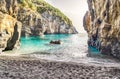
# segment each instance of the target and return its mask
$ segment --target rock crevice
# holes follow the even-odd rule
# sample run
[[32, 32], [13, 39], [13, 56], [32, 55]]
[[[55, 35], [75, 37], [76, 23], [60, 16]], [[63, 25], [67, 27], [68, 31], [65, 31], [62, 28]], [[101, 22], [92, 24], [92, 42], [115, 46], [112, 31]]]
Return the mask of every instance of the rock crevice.
[[119, 12], [120, 8], [120, 0], [88, 0], [87, 3], [88, 1], [89, 12], [88, 10], [84, 17], [84, 22], [83, 20], [84, 27], [88, 34], [89, 39], [88, 40], [88, 45], [91, 46], [95, 47], [96, 48], [103, 54], [110, 55], [115, 57], [120, 58], [120, 10]]

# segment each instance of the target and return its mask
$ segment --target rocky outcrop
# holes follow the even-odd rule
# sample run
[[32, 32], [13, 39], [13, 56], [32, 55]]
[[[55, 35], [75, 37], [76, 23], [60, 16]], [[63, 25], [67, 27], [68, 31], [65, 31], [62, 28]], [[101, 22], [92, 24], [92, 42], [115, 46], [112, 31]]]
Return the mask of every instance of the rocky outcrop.
[[42, 14], [42, 19], [43, 27], [47, 28], [45, 30], [45, 34], [54, 34], [55, 33], [60, 34], [58, 33], [64, 34], [68, 34], [77, 33], [76, 29], [72, 26], [74, 25], [69, 25], [64, 22], [64, 21], [60, 19], [61, 18], [56, 16], [51, 12], [47, 12], [47, 11], [43, 13]]
[[20, 45], [19, 42], [20, 36], [39, 36], [45, 34], [62, 33], [70, 34], [74, 33], [78, 33], [77, 32], [73, 26], [71, 21], [62, 13], [57, 9], [53, 7], [47, 3], [43, 0], [0, 0], [0, 50], [10, 50], [14, 48], [16, 48]]
[[15, 0], [0, 0], [0, 50], [10, 50], [14, 48], [17, 48], [19, 45], [19, 41], [21, 33], [21, 26], [22, 26], [20, 22], [18, 22], [16, 18], [17, 16], [16, 17], [18, 9], [17, 8], [17, 1]]
[[96, 48], [103, 54], [111, 55], [115, 57], [120, 58], [120, 10], [119, 12], [120, 8], [120, 0], [88, 0], [88, 4], [89, 10], [85, 15], [84, 20], [84, 27], [88, 34], [89, 39], [88, 41], [88, 45], [91, 46], [95, 47]]
[[70, 34], [77, 33], [76, 29], [74, 27], [67, 24], [63, 21], [61, 21], [59, 17], [53, 15], [52, 13], [48, 12], [47, 11], [41, 14], [37, 12], [35, 12], [29, 9], [23, 8], [21, 8], [18, 13], [18, 19], [21, 23], [22, 21], [23, 26], [22, 24], [22, 30], [21, 35], [24, 36], [39, 36], [45, 34], [60, 34], [58, 33], [63, 34]]
[[41, 16], [38, 12], [34, 11], [33, 11], [30, 9], [24, 8], [20, 8], [19, 12], [18, 13], [18, 18], [17, 18], [22, 24], [22, 28], [21, 35], [24, 36], [39, 36], [43, 34], [44, 33], [44, 29], [43, 29], [41, 20]]
[[12, 49], [16, 47], [16, 49], [18, 45], [19, 47], [19, 40], [21, 32], [21, 23], [19, 22], [14, 18], [7, 14], [2, 14], [4, 13], [0, 12], [0, 49], [1, 47], [3, 51], [4, 49], [8, 50]]
[[0, 0], [0, 11], [7, 14], [11, 15], [11, 16], [16, 18], [17, 17], [18, 7], [17, 0]]
[[[70, 34], [77, 33], [76, 29], [74, 27], [70, 22], [69, 18], [65, 18], [67, 19], [65, 20], [61, 19], [61, 17], [62, 15], [62, 18], [67, 17], [64, 15], [58, 10], [57, 11], [57, 14], [62, 14], [60, 15], [56, 15], [54, 14], [56, 11], [55, 12], [56, 9], [44, 1], [34, 0], [24, 0], [24, 2], [22, 2], [19, 0], [18, 1], [18, 3], [21, 5], [19, 9], [18, 15], [18, 19], [21, 23], [22, 21], [23, 26], [22, 27], [22, 34], [20, 35], [25, 36], [39, 36], [45, 34], [53, 34], [58, 33], [56, 34], [60, 33], [65, 34]], [[30, 7], [31, 5], [34, 6], [35, 10], [31, 9], [34, 7]], [[64, 22], [68, 20], [69, 21], [68, 23]], [[25, 4], [28, 6], [23, 6], [23, 4]], [[52, 7], [52, 9], [50, 8]]]

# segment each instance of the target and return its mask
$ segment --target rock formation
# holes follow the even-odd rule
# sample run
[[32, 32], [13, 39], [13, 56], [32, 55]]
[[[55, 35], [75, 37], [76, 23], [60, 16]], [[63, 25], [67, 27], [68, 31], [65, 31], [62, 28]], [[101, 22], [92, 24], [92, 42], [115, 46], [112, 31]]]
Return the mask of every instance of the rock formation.
[[20, 22], [18, 20], [17, 22], [16, 16], [17, 18], [16, 13], [18, 10], [14, 7], [16, 6], [17, 8], [16, 4], [17, 6], [16, 0], [0, 0], [0, 49], [5, 50], [10, 50], [14, 48], [17, 48], [19, 45], [19, 40], [21, 32], [21, 26], [22, 26]]
[[[21, 0], [18, 0], [18, 2], [21, 6], [18, 13], [18, 20], [22, 22], [23, 25], [22, 30], [22, 36], [39, 36], [45, 34], [49, 34], [60, 33], [64, 34], [64, 33], [68, 34], [77, 33], [76, 29], [73, 26], [70, 20], [68, 19], [70, 18], [68, 18], [57, 9], [53, 7], [47, 3], [43, 0], [24, 0], [24, 2], [21, 2]], [[23, 6], [23, 4], [26, 4], [26, 6]], [[65, 22], [68, 21], [67, 23]], [[64, 18], [66, 19], [63, 19]]]
[[88, 40], [88, 45], [91, 46], [95, 47], [96, 48], [103, 54], [109, 55], [113, 56], [117, 58], [120, 58], [120, 0], [88, 0], [88, 3], [89, 11], [86, 12], [83, 23], [84, 25], [84, 27], [88, 34], [89, 39]]
[[13, 50], [11, 49], [16, 48], [20, 45], [19, 42], [20, 36], [39, 36], [45, 34], [62, 33], [70, 34], [75, 33], [77, 33], [76, 29], [73, 27], [72, 23], [69, 18], [68, 18], [61, 12], [57, 9], [53, 7], [47, 3], [43, 0], [0, 0], [0, 50]]
[[77, 32], [73, 26], [73, 25], [66, 24], [64, 21], [61, 21], [60, 17], [54, 16], [55, 15], [51, 13], [53, 12], [48, 13], [50, 12], [46, 12], [42, 13], [42, 15], [43, 18], [42, 19], [43, 27], [46, 27], [45, 33], [48, 34], [49, 34], [53, 33], [51, 34], [55, 33], [59, 34], [57, 33], [68, 34], [77, 33]]

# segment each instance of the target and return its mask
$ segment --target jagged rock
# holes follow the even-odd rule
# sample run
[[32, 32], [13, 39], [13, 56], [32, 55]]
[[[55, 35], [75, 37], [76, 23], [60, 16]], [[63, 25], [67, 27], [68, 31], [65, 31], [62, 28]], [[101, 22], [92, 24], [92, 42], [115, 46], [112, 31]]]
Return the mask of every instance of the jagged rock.
[[6, 13], [7, 12], [6, 7], [6, 1], [4, 0], [0, 0], [0, 11]]
[[17, 48], [21, 45], [20, 44], [19, 40], [21, 36], [21, 32], [22, 24], [21, 23], [17, 21], [15, 24], [14, 29], [13, 36], [12, 34], [11, 40], [10, 38], [7, 42], [7, 48], [6, 46], [5, 50], [12, 50], [13, 48]]
[[54, 40], [56, 41], [52, 40], [51, 39], [50, 44], [62, 44], [61, 40]]
[[20, 46], [19, 41], [21, 33], [22, 24], [19, 22], [17, 20], [18, 7], [17, 0], [0, 0], [0, 49], [3, 50], [11, 50]]
[[[53, 12], [49, 10], [51, 6], [49, 7], [47, 7], [41, 3], [37, 0], [30, 0], [32, 1], [28, 0], [33, 3], [32, 4], [32, 5], [36, 5], [37, 9], [38, 10], [32, 10], [31, 8], [21, 7], [19, 10], [18, 15], [18, 19], [21, 23], [22, 21], [23, 26], [22, 27], [22, 34], [20, 35], [25, 36], [39, 36], [45, 34], [52, 34], [56, 33], [69, 34], [77, 33], [77, 32], [73, 25], [71, 24], [72, 25], [65, 23], [65, 21], [60, 19], [60, 15], [58, 16], [57, 17], [54, 13], [53, 15]], [[39, 9], [43, 8], [46, 7], [45, 9], [47, 9], [46, 11], [40, 12]], [[17, 3], [23, 5], [19, 2], [21, 1], [17, 1], [20, 3]], [[48, 4], [46, 3], [44, 2], [44, 4]], [[67, 16], [62, 16], [65, 17]], [[67, 20], [69, 20], [68, 18]]]
[[18, 46], [19, 45], [19, 41], [21, 32], [21, 23], [20, 23], [14, 18], [7, 14], [2, 14], [4, 13], [0, 12], [0, 47], [3, 51], [5, 48], [7, 50], [12, 49]]
[[31, 9], [24, 8], [20, 8], [19, 12], [18, 13], [18, 19], [21, 23], [22, 21], [22, 31], [21, 35], [24, 36], [40, 36], [41, 33], [44, 33], [44, 31], [42, 27], [41, 18], [41, 16], [38, 12], [30, 10]]
[[70, 26], [63, 21], [60, 20], [59, 17], [52, 15], [48, 12], [45, 12], [40, 15], [40, 13], [31, 11], [32, 10], [26, 9], [20, 9], [18, 13], [18, 20], [22, 22], [23, 24], [22, 30], [22, 34], [20, 35], [25, 36], [39, 36], [43, 34], [52, 34], [56, 33], [57, 34], [59, 33], [64, 34], [68, 34], [77, 33], [76, 29], [72, 26]]
[[120, 0], [88, 0], [89, 11], [86, 14], [84, 18], [84, 22], [83, 20], [84, 27], [88, 34], [89, 39], [88, 42], [89, 45], [94, 47], [96, 48], [103, 54], [111, 55], [115, 57], [120, 58], [120, 10], [119, 12], [120, 8]]
[[16, 18], [17, 17], [18, 7], [17, 0], [0, 0], [0, 11], [4, 13], [6, 13]]
[[[50, 7], [47, 7], [48, 5], [48, 3], [45, 3], [43, 0], [42, 2], [38, 0], [0, 0], [0, 49], [5, 50], [10, 50], [19, 46], [19, 43], [20, 35], [23, 36], [40, 36], [46, 33], [46, 34], [59, 33], [77, 33], [77, 32], [73, 26], [71, 21], [67, 17], [61, 13], [60, 12], [60, 11], [55, 8], [49, 5]], [[47, 10], [46, 11], [41, 13], [39, 10], [43, 9], [41, 8], [47, 9], [45, 8], [49, 9]], [[60, 14], [59, 16], [53, 14], [55, 10]], [[53, 10], [49, 10], [52, 7]], [[60, 18], [61, 16], [61, 20]], [[61, 15], [62, 14], [62, 17]], [[65, 19], [62, 19], [63, 18]]]
[[46, 27], [46, 29], [45, 33], [48, 34], [52, 34], [57, 33], [58, 34], [59, 33], [64, 34], [68, 34], [77, 33], [76, 29], [71, 25], [66, 24], [65, 22], [60, 20], [60, 18], [49, 12], [45, 12], [43, 13], [42, 14], [42, 22], [44, 26], [42, 27]]

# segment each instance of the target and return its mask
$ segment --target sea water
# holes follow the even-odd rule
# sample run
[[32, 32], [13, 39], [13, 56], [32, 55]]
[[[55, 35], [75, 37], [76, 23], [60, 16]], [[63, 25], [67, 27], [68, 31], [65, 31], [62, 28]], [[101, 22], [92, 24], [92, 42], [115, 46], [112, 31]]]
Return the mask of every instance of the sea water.
[[[49, 35], [39, 36], [25, 37], [21, 37], [20, 42], [20, 49], [16, 49], [11, 51], [6, 51], [6, 53], [11, 53], [15, 54], [13, 53], [20, 54], [24, 54], [39, 53], [47, 53], [45, 52], [50, 53], [61, 53], [59, 52], [65, 53], [67, 52], [72, 53], [78, 55], [82, 55], [79, 53], [86, 53], [90, 52], [88, 53], [98, 54], [99, 52], [93, 48], [88, 47], [87, 42], [88, 39], [86, 34], [47, 34]], [[61, 40], [62, 44], [59, 45], [51, 44], [50, 43], [51, 40]]]
[[[116, 59], [115, 61], [114, 59], [110, 57], [110, 58], [106, 56], [100, 54], [98, 50], [92, 47], [90, 47], [87, 45], [87, 41], [88, 39], [87, 34], [48, 34], [50, 35], [45, 35], [41, 37], [21, 37], [20, 41], [21, 45], [20, 44], [20, 49], [15, 49], [11, 51], [6, 51], [2, 54], [4, 55], [21, 56], [19, 55], [23, 56], [32, 57], [43, 59], [58, 61], [75, 62], [79, 63], [83, 62], [85, 63], [89, 63], [106, 64], [114, 65], [116, 63]], [[61, 40], [62, 44], [59, 45], [51, 44], [50, 43], [51, 40]]]
[[[50, 35], [45, 35], [41, 37], [22, 37], [21, 40], [21, 47], [19, 51], [22, 53], [28, 53], [43, 52], [48, 52], [52, 50], [56, 50], [56, 49], [64, 47], [68, 44], [71, 43], [70, 39], [69, 38], [73, 35], [65, 34], [52, 34]], [[61, 40], [61, 42], [65, 43], [61, 45], [56, 45], [50, 44], [50, 40], [51, 42], [53, 40]]]

